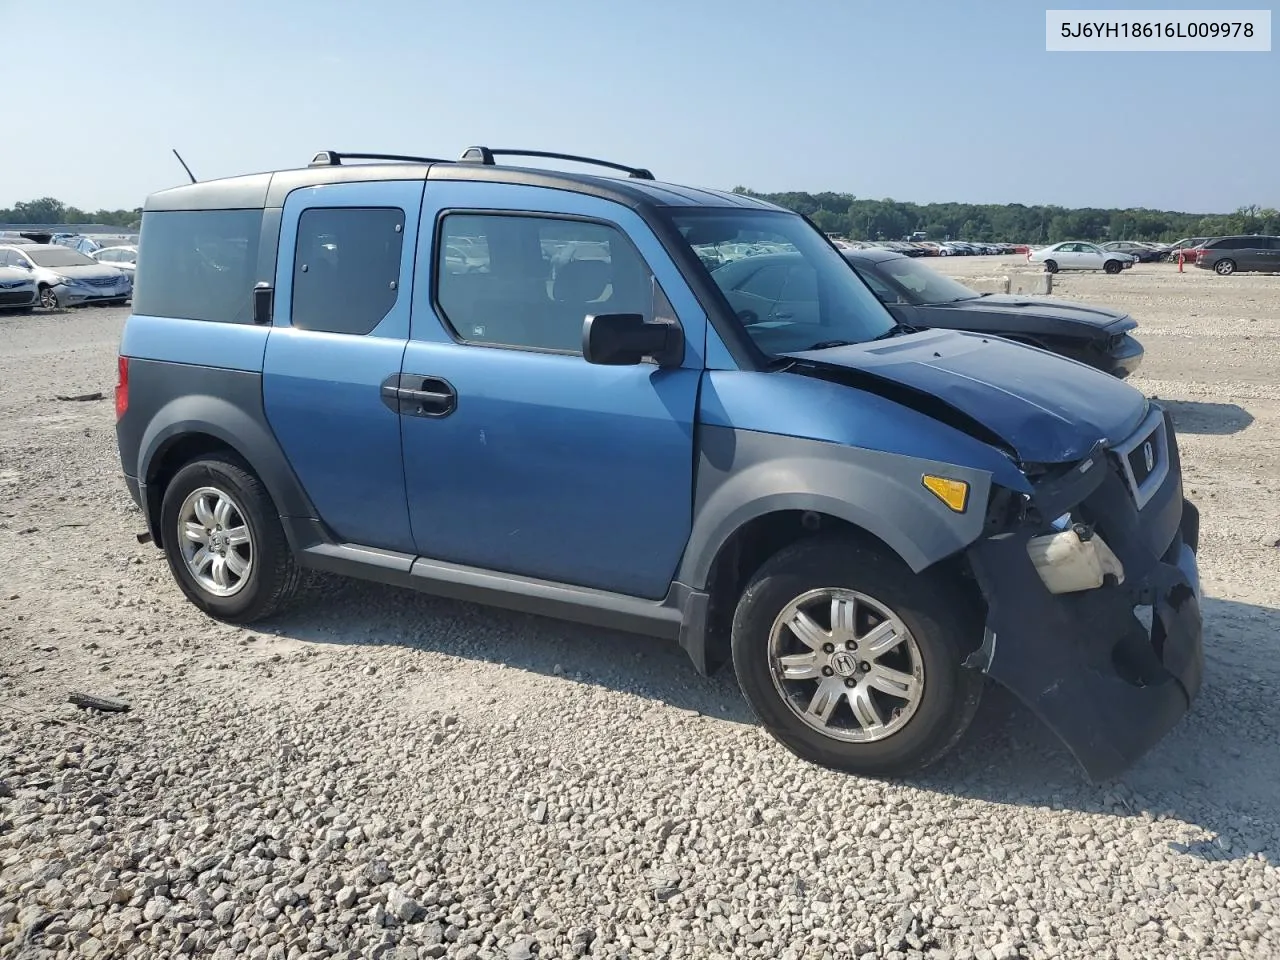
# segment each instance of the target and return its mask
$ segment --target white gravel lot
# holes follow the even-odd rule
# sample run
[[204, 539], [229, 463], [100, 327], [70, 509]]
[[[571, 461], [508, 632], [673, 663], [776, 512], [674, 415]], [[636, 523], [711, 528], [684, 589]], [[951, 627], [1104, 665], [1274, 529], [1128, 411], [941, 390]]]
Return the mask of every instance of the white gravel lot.
[[[119, 478], [110, 396], [123, 311], [94, 309], [0, 320], [0, 957], [431, 958], [633, 957], [888, 958], [1280, 958], [1280, 504], [1280, 277], [1231, 277], [1145, 264], [1118, 276], [1060, 275], [1055, 293], [1133, 310], [1149, 355], [1135, 385], [1173, 403], [1190, 491], [1201, 507], [1208, 677], [1194, 711], [1120, 782], [1089, 786], [1060, 745], [1008, 696], [993, 690], [959, 749], [924, 778], [891, 784], [831, 773], [796, 760], [755, 725], [729, 674], [699, 679], [676, 646], [355, 583], [335, 588], [260, 632], [207, 621], [182, 599], [158, 550], [133, 538], [143, 525]], [[127, 714], [80, 710], [65, 701], [72, 688], [126, 698]], [[1018, 259], [956, 258], [940, 265], [957, 276], [1018, 269]], [[105, 400], [63, 403], [54, 397], [95, 391]]]

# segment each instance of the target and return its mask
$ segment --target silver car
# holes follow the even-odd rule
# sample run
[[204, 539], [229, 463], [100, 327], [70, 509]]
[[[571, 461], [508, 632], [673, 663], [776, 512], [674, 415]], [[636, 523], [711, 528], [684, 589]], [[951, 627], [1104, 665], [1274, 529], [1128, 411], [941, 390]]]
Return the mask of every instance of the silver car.
[[56, 244], [34, 244], [21, 246], [0, 246], [0, 267], [13, 267], [26, 272], [37, 284], [40, 305], [49, 308], [97, 303], [126, 303], [132, 296], [132, 279], [116, 266], [99, 263], [89, 256]]
[[96, 261], [114, 266], [126, 273], [130, 278], [131, 282], [135, 280], [137, 257], [137, 247], [133, 245], [120, 245], [101, 248], [90, 254]]
[[31, 273], [17, 268], [0, 266], [0, 310], [15, 310], [28, 313], [38, 302], [37, 284]]

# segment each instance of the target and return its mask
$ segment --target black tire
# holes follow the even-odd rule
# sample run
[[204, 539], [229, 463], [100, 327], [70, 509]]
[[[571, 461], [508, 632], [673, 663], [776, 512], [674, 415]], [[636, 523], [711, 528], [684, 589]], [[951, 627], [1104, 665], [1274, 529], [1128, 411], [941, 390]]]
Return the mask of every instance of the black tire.
[[47, 309], [57, 310], [60, 306], [56, 293], [49, 285], [42, 284], [38, 289], [39, 302], [41, 306]]
[[[976, 604], [949, 579], [934, 572], [914, 574], [902, 560], [887, 551], [844, 537], [831, 536], [804, 540], [782, 550], [763, 565], [742, 593], [734, 616], [731, 641], [734, 667], [740, 688], [765, 728], [795, 755], [819, 765], [860, 775], [894, 777], [916, 773], [939, 759], [953, 747], [972, 721], [981, 697], [985, 677], [961, 663], [980, 643], [982, 616]], [[794, 599], [821, 587], [854, 590], [888, 609], [910, 631], [923, 664], [923, 691], [914, 712], [899, 729], [878, 740], [854, 743], [821, 733], [802, 720], [775, 684], [769, 642], [775, 621]], [[792, 681], [801, 703], [808, 694], [805, 684], [825, 682], [816, 679]], [[830, 715], [843, 711], [854, 716], [846, 696]]]
[[1123, 265], [1120, 261], [1114, 260], [1107, 260], [1104, 264], [1104, 272], [1111, 275], [1118, 274], [1122, 271]]
[[[296, 564], [272, 500], [261, 481], [233, 458], [214, 455], [187, 464], [178, 470], [164, 491], [160, 520], [161, 538], [172, 574], [187, 598], [209, 616], [231, 623], [247, 623], [266, 618], [284, 608], [297, 594], [303, 573]], [[249, 531], [252, 562], [240, 588], [231, 596], [218, 596], [202, 587], [190, 570], [183, 554], [179, 530], [179, 512], [188, 495], [202, 487], [210, 487], [229, 495]]]
[[1059, 269], [1059, 267], [1055, 260], [1050, 259], [1045, 261], [1044, 266], [1045, 272], [1052, 274], [1057, 273]]
[[1224, 258], [1216, 262], [1214, 266], [1215, 272], [1222, 276], [1228, 276], [1235, 272], [1236, 266], [1234, 261], [1228, 258]]

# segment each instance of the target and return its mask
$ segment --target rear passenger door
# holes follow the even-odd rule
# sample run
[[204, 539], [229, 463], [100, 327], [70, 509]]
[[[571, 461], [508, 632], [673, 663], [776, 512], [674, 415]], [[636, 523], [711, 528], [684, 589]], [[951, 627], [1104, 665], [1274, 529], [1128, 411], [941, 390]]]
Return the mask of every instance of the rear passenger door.
[[273, 326], [266, 350], [263, 375], [264, 406], [272, 429], [321, 518], [340, 541], [412, 553], [413, 545], [405, 493], [399, 413], [385, 402], [382, 386], [398, 376], [409, 331], [413, 276], [414, 240], [420, 211], [423, 180], [333, 184], [299, 190], [289, 194], [282, 212]]
[[[705, 343], [705, 316], [658, 240], [634, 211], [599, 197], [530, 186], [432, 180], [428, 185], [419, 240], [412, 334], [404, 361], [404, 386], [427, 400], [406, 402], [403, 418], [406, 482], [417, 551], [425, 558], [656, 600], [667, 592], [689, 535], [692, 516], [695, 408]], [[682, 367], [590, 365], [581, 355], [583, 320], [589, 312], [676, 316], [686, 339]], [[467, 250], [465, 265], [449, 247]]]

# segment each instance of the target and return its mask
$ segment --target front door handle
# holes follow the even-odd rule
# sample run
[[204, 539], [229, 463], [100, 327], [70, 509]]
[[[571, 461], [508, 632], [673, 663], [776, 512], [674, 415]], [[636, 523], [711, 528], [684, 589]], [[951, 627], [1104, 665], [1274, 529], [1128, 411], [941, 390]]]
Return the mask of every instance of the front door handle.
[[451, 384], [441, 378], [416, 374], [395, 374], [386, 378], [380, 386], [381, 399], [392, 411], [402, 415], [435, 418], [448, 417], [457, 407], [457, 393]]

